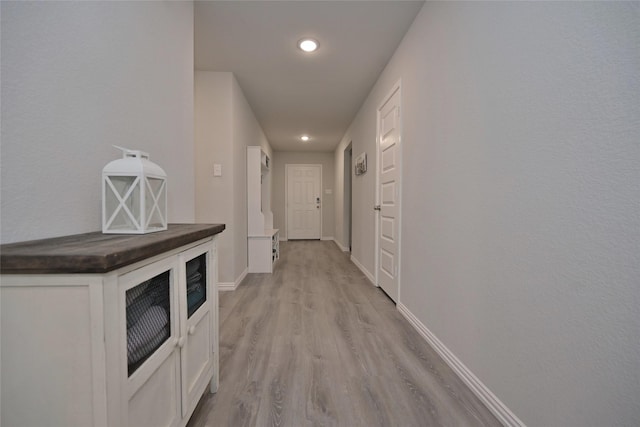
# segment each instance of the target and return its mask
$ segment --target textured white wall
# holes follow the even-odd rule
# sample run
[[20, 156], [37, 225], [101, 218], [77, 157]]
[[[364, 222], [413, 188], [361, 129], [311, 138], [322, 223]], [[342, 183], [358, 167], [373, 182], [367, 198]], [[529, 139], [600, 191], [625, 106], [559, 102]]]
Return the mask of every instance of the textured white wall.
[[[273, 158], [272, 182], [273, 190], [273, 196], [272, 211], [274, 215], [274, 228], [280, 229], [280, 238], [287, 239], [285, 219], [286, 169], [286, 164], [322, 164], [321, 204], [322, 208], [322, 238], [333, 238], [334, 228], [334, 220], [335, 210], [334, 206], [335, 194], [334, 181], [335, 177], [334, 170], [334, 155], [330, 152], [283, 152], [275, 151]], [[326, 194], [324, 189], [331, 189], [333, 194]]]
[[[233, 75], [227, 72], [215, 72], [195, 71], [195, 186], [196, 190], [195, 205], [196, 221], [200, 223], [224, 223], [227, 227], [219, 237], [219, 278], [220, 282], [235, 282], [234, 232], [237, 226], [234, 220], [234, 207], [232, 201], [234, 197], [234, 170], [231, 117], [232, 87]], [[222, 164], [222, 177], [213, 177], [214, 164]]]
[[[528, 426], [625, 426], [640, 425], [640, 196], [640, 3], [509, 2], [491, 3], [427, 2], [359, 113], [342, 145], [353, 139], [354, 155], [375, 150], [370, 133], [375, 130], [375, 109], [398, 78], [402, 79], [404, 147], [401, 302]], [[361, 229], [354, 211], [354, 248], [363, 246], [373, 234], [372, 222]], [[354, 182], [354, 201], [367, 203], [374, 184]], [[361, 263], [373, 266], [373, 256], [367, 253]]]
[[247, 219], [247, 165], [246, 146], [261, 146], [264, 152], [272, 157], [272, 151], [267, 139], [243, 93], [237, 81], [234, 76], [232, 84], [232, 108], [234, 156], [234, 167], [233, 171], [235, 184], [233, 201], [235, 214], [234, 223], [234, 254], [236, 258], [235, 277], [239, 277], [248, 266]]
[[[345, 164], [345, 152], [351, 141], [343, 137], [339, 146], [334, 152], [334, 163], [335, 167], [334, 172], [335, 187], [334, 194], [334, 236], [336, 241], [343, 250], [349, 250], [350, 232], [349, 225], [351, 221], [351, 189], [352, 181], [355, 177], [352, 164], [353, 160], [353, 156], [347, 158], [347, 164]], [[375, 170], [375, 165], [369, 165], [371, 171]], [[368, 156], [369, 163], [372, 159]]]
[[[246, 168], [246, 147], [250, 145], [261, 145], [264, 151], [271, 154], [271, 148], [248, 103], [233, 74], [228, 72], [195, 71], [196, 159], [196, 221], [202, 222], [225, 223], [226, 227], [220, 238], [220, 251], [219, 282], [233, 283], [240, 277], [247, 267], [247, 207]], [[222, 177], [213, 177], [213, 166], [216, 162], [222, 165]]]
[[[336, 239], [341, 246], [348, 247], [348, 225], [344, 219], [344, 151], [348, 145], [352, 143], [352, 157], [355, 158], [363, 153], [367, 154], [368, 171], [364, 174], [356, 176], [352, 173], [352, 229], [351, 256], [368, 272], [370, 277], [375, 277], [375, 212], [373, 208], [375, 204], [375, 169], [377, 153], [377, 148], [375, 144], [376, 134], [376, 113], [378, 105], [386, 94], [379, 91], [380, 84], [375, 86], [334, 152], [335, 174], [335, 196], [336, 204], [341, 210], [334, 210]], [[390, 87], [383, 90], [391, 90]]]
[[108, 162], [121, 156], [112, 144], [148, 151], [153, 161], [163, 167], [168, 174], [169, 222], [192, 222], [194, 217], [193, 130], [193, 4], [189, 2], [3, 2], [1, 6], [1, 179], [0, 238], [3, 243], [99, 230], [101, 226], [101, 170]]
[[334, 239], [342, 248], [347, 247], [348, 242], [347, 229], [347, 222], [345, 218], [346, 213], [344, 184], [345, 182], [344, 159], [344, 149], [350, 143], [343, 138], [333, 154], [334, 158], [334, 181], [335, 185], [334, 192]]

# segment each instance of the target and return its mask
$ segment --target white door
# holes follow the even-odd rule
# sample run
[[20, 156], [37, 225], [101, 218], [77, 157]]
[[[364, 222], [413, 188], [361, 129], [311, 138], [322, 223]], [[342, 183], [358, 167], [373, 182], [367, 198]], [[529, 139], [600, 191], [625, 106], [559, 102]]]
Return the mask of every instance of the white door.
[[378, 150], [378, 178], [377, 199], [379, 204], [374, 208], [378, 211], [377, 232], [377, 262], [376, 273], [378, 284], [393, 301], [397, 302], [399, 294], [399, 242], [400, 220], [399, 212], [400, 204], [400, 181], [401, 177], [400, 164], [400, 142], [401, 138], [400, 119], [400, 88], [398, 84], [390, 95], [378, 110], [378, 128], [377, 132]]
[[321, 179], [321, 165], [286, 165], [287, 177], [287, 239], [320, 239], [321, 235], [321, 201], [320, 197]]

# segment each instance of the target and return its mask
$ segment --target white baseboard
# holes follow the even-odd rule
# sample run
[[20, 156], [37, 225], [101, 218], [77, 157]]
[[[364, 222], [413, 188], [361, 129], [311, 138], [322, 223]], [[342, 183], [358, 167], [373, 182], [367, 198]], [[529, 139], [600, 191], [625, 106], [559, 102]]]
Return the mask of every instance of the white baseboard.
[[374, 286], [376, 285], [375, 281], [375, 277], [356, 259], [353, 255], [351, 255], [350, 260], [358, 267]]
[[235, 286], [234, 282], [219, 282], [218, 285], [218, 291], [220, 292], [235, 291], [235, 290], [237, 286]]
[[248, 268], [247, 267], [235, 282], [219, 282], [218, 285], [218, 291], [235, 291], [239, 285], [244, 279], [246, 276], [248, 272]]
[[342, 252], [349, 252], [349, 248], [346, 247], [341, 244], [338, 240], [334, 239], [333, 239], [336, 245], [339, 247]]
[[[329, 241], [333, 240], [335, 241], [334, 237], [330, 236], [327, 237], [325, 236], [326, 237], [322, 237], [319, 239], [325, 241], [323, 240]], [[287, 238], [281, 238], [278, 240], [283, 241], [287, 241]]]
[[526, 427], [524, 423], [513, 413], [445, 346], [422, 322], [413, 315], [408, 308], [401, 303], [397, 303], [397, 307], [400, 312], [407, 320], [420, 334], [427, 342], [443, 359], [449, 366], [484, 404], [503, 425], [507, 427]]
[[[321, 237], [320, 240], [326, 240], [328, 241], [333, 240], [335, 241], [334, 237], [329, 236], [327, 237]], [[289, 239], [285, 238], [281, 238], [278, 240], [282, 241], [286, 241]]]

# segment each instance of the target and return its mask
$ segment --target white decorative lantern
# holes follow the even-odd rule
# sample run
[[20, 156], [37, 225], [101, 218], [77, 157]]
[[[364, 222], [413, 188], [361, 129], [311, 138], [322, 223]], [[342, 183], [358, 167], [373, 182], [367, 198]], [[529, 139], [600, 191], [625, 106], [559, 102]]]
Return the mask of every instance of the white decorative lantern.
[[115, 147], [122, 150], [123, 158], [108, 163], [104, 168], [102, 174], [102, 232], [110, 234], [141, 234], [165, 230], [167, 229], [167, 214], [166, 175], [163, 169], [149, 160], [149, 154], [136, 150], [131, 150], [120, 147]]

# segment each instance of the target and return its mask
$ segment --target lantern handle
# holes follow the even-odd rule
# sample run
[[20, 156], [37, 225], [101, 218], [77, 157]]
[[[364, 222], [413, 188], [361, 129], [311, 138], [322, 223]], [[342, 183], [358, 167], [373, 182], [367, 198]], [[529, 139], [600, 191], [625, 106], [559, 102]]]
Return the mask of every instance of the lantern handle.
[[149, 159], [149, 154], [145, 152], [138, 150], [133, 150], [115, 145], [112, 146], [122, 151], [123, 155], [123, 158], [133, 157], [140, 158]]

